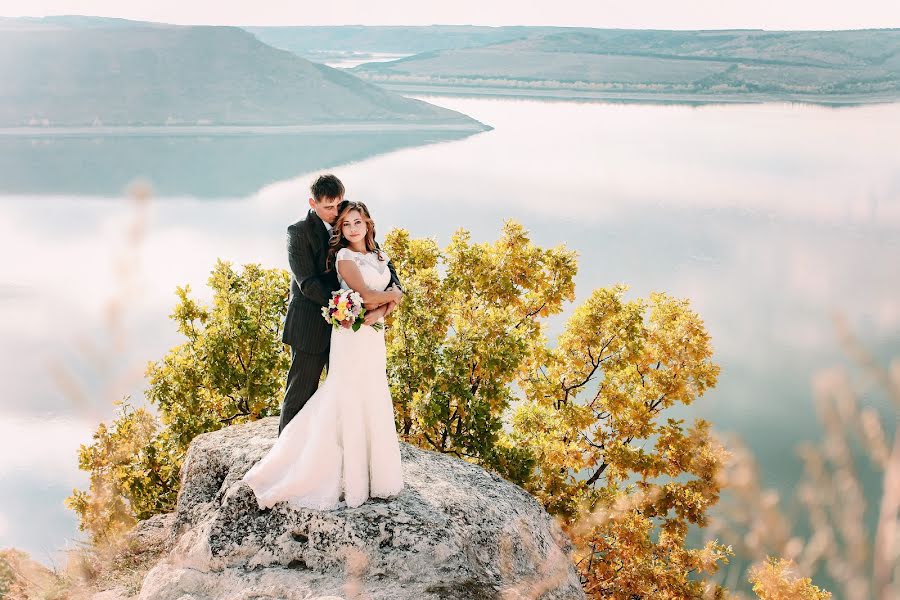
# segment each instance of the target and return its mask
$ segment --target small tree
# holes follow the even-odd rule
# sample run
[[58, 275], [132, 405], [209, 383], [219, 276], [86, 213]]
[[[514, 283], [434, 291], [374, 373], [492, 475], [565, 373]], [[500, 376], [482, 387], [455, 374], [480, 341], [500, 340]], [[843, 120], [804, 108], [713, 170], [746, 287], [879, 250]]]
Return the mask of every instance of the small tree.
[[663, 417], [663, 411], [677, 404], [689, 404], [715, 384], [719, 368], [711, 362], [712, 348], [701, 318], [690, 310], [687, 302], [658, 293], [626, 303], [624, 286], [596, 290], [571, 316], [555, 348], [542, 351], [521, 375], [520, 384], [527, 399], [514, 413], [511, 440], [534, 450], [539, 468], [526, 486], [553, 513], [562, 516], [578, 548], [577, 557], [589, 594], [605, 598], [664, 597], [699, 598], [706, 592], [703, 579], [687, 577], [691, 573], [713, 573], [731, 550], [713, 541], [698, 550], [685, 547], [689, 524], [706, 525], [706, 511], [719, 500], [719, 476], [727, 454], [710, 434], [710, 423], [698, 418], [689, 428], [680, 420]]
[[226, 425], [278, 414], [284, 382], [290, 359], [280, 339], [280, 327], [286, 310], [289, 274], [281, 269], [266, 270], [255, 264], [246, 265], [242, 274], [236, 273], [228, 262], [218, 261], [207, 283], [213, 291], [213, 306], [205, 307], [189, 297], [190, 287], [176, 288], [179, 301], [172, 316], [187, 341], [171, 350], [161, 361], [150, 365], [147, 372], [150, 385], [146, 398], [159, 408], [162, 421], [174, 447], [185, 449], [196, 434], [216, 430]]
[[472, 243], [468, 232], [458, 231], [443, 253], [431, 239], [412, 240], [404, 229], [390, 231], [384, 246], [394, 263], [406, 291], [402, 308], [392, 320], [387, 341], [389, 372], [399, 430], [405, 440], [420, 446], [466, 458], [492, 468], [519, 484], [529, 479], [535, 460], [528, 448], [502, 443], [503, 417], [515, 396], [511, 386], [523, 365], [544, 343], [541, 318], [561, 312], [563, 301], [574, 298], [575, 253], [560, 246], [546, 250], [532, 245], [522, 225], [507, 221], [496, 244]]
[[240, 274], [228, 262], [218, 261], [207, 283], [213, 291], [212, 306], [204, 306], [190, 297], [190, 287], [176, 288], [179, 301], [171, 316], [187, 341], [171, 349], [162, 360], [148, 366], [149, 385], [145, 398], [158, 409], [158, 418], [143, 408], [133, 409], [126, 404], [109, 426], [101, 423], [90, 445], [79, 448], [79, 467], [91, 474], [89, 490], [74, 490], [66, 504], [78, 513], [81, 529], [89, 532], [95, 545], [108, 543], [141, 519], [173, 510], [177, 499], [180, 469], [190, 442], [197, 434], [216, 430], [232, 423], [253, 420], [278, 413], [289, 358], [280, 340], [280, 327], [286, 308], [289, 275], [281, 269], [266, 270], [257, 265], [246, 265]]
[[[81, 530], [88, 532], [94, 545], [100, 547], [108, 546], [133, 527], [140, 514], [153, 514], [151, 507], [157, 505], [157, 498], [165, 498], [172, 474], [164, 471], [156, 461], [154, 440], [158, 427], [157, 419], [144, 408], [133, 409], [127, 402], [120, 402], [117, 416], [109, 426], [102, 422], [93, 436], [93, 444], [79, 448], [79, 468], [90, 473], [88, 491], [77, 490], [64, 502], [79, 515]], [[171, 470], [175, 465], [167, 465]]]
[[690, 573], [713, 573], [731, 550], [713, 541], [698, 550], [684, 547], [689, 524], [706, 525], [706, 510], [719, 499], [719, 476], [726, 453], [710, 435], [710, 423], [698, 419], [690, 428], [662, 413], [676, 404], [689, 404], [714, 385], [720, 368], [711, 362], [712, 349], [703, 322], [686, 301], [655, 293], [647, 300], [624, 301], [625, 285], [596, 290], [571, 316], [555, 348], [548, 347], [542, 318], [561, 312], [564, 301], [574, 298], [575, 255], [563, 247], [546, 250], [533, 246], [521, 225], [508, 221], [495, 244], [472, 244], [467, 232], [459, 231], [442, 253], [432, 240], [413, 240], [401, 229], [390, 233], [384, 245], [401, 275], [406, 293], [403, 306], [390, 325], [388, 357], [399, 431], [413, 443], [459, 456], [497, 470], [533, 493], [552, 514], [558, 515], [578, 546], [578, 564], [589, 593], [596, 598], [702, 597], [708, 586]]

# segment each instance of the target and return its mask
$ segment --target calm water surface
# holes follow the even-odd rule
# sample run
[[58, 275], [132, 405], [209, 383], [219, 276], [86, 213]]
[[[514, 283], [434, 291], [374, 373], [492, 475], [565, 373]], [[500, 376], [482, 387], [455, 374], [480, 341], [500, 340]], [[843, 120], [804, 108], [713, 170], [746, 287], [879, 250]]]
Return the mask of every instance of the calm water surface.
[[[579, 252], [578, 302], [598, 287], [627, 282], [632, 297], [660, 291], [687, 298], [706, 321], [722, 371], [718, 387], [681, 415], [703, 415], [723, 431], [737, 432], [752, 446], [764, 468], [764, 483], [788, 491], [801, 472], [793, 451], [798, 441], [819, 438], [810, 385], [817, 370], [845, 362], [830, 317], [841, 312], [883, 364], [900, 352], [900, 104], [838, 109], [783, 104], [688, 107], [449, 98], [425, 98], [494, 126], [495, 130], [460, 139], [262, 139], [30, 141], [0, 139], [0, 376], [6, 385], [0, 405], [0, 547], [15, 545], [45, 560], [77, 534], [75, 517], [61, 504], [73, 487], [86, 487], [86, 477], [77, 470], [76, 449], [112, 411], [112, 400], [127, 394], [141, 398], [143, 366], [180, 341], [167, 317], [175, 301], [174, 286], [189, 283], [199, 296], [208, 297], [204, 281], [217, 258], [285, 267], [284, 227], [303, 215], [313, 171], [332, 167], [348, 186], [348, 197], [369, 203], [381, 234], [398, 226], [445, 244], [456, 228], [467, 228], [478, 241], [494, 240], [505, 218], [521, 220], [539, 245], [565, 244]], [[153, 173], [160, 191], [143, 213], [116, 192], [134, 175]], [[572, 307], [550, 324], [553, 338]]]

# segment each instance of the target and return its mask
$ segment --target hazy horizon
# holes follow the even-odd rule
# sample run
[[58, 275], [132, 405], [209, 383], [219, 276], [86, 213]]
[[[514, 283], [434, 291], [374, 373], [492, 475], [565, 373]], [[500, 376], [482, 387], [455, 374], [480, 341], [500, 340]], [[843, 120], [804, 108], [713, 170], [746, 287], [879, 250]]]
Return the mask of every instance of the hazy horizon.
[[682, 30], [705, 29], [826, 30], [900, 28], [900, 3], [889, 5], [881, 0], [861, 0], [853, 4], [797, 0], [786, 8], [781, 3], [769, 2], [724, 6], [714, 0], [692, 0], [674, 5], [664, 0], [642, 0], [625, 6], [612, 2], [589, 3], [577, 0], [561, 0], [550, 6], [530, 6], [503, 0], [488, 5], [476, 0], [460, 0], [452, 5], [424, 6], [411, 0], [396, 0], [387, 7], [354, 0], [314, 7], [286, 5], [276, 0], [260, 0], [250, 5], [224, 5], [207, 1], [139, 0], [125, 4], [112, 0], [5, 0], [0, 10], [3, 17], [74, 15], [99, 16], [188, 25], [284, 26], [320, 25], [417, 26], [429, 25], [542, 26]]

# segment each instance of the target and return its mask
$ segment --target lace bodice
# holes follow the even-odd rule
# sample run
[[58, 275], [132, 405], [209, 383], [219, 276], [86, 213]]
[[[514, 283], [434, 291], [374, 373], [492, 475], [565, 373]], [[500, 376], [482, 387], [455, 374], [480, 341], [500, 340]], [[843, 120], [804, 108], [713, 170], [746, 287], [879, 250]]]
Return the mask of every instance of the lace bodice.
[[[336, 261], [351, 260], [356, 263], [368, 288], [375, 290], [383, 290], [390, 284], [391, 276], [388, 266], [388, 256], [381, 250], [383, 260], [379, 260], [377, 252], [360, 253], [343, 247], [336, 253]], [[341, 276], [338, 269], [338, 279], [342, 289], [350, 288]]]

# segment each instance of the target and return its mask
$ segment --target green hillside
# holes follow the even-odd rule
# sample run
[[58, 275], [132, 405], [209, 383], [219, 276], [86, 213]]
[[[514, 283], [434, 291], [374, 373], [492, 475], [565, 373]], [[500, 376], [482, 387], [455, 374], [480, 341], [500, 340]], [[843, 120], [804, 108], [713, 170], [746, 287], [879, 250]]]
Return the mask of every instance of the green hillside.
[[669, 94], [712, 96], [723, 94], [789, 98], [826, 96], [871, 97], [882, 99], [900, 99], [900, 30], [873, 30], [822, 32], [773, 32], [754, 30], [714, 31], [669, 31], [570, 29], [529, 36], [525, 38], [478, 47], [432, 51], [390, 62], [363, 64], [352, 71], [360, 77], [385, 85], [480, 87], [515, 90], [569, 90], [573, 92]]
[[391, 123], [458, 126], [477, 130], [483, 126], [464, 115], [391, 93], [342, 71], [309, 62], [291, 53], [268, 46], [243, 29], [232, 27], [184, 27], [116, 21], [105, 27], [101, 20], [83, 19], [79, 22], [51, 20], [4, 20], [0, 26], [0, 126], [47, 125], [55, 126], [120, 125], [249, 125]]

